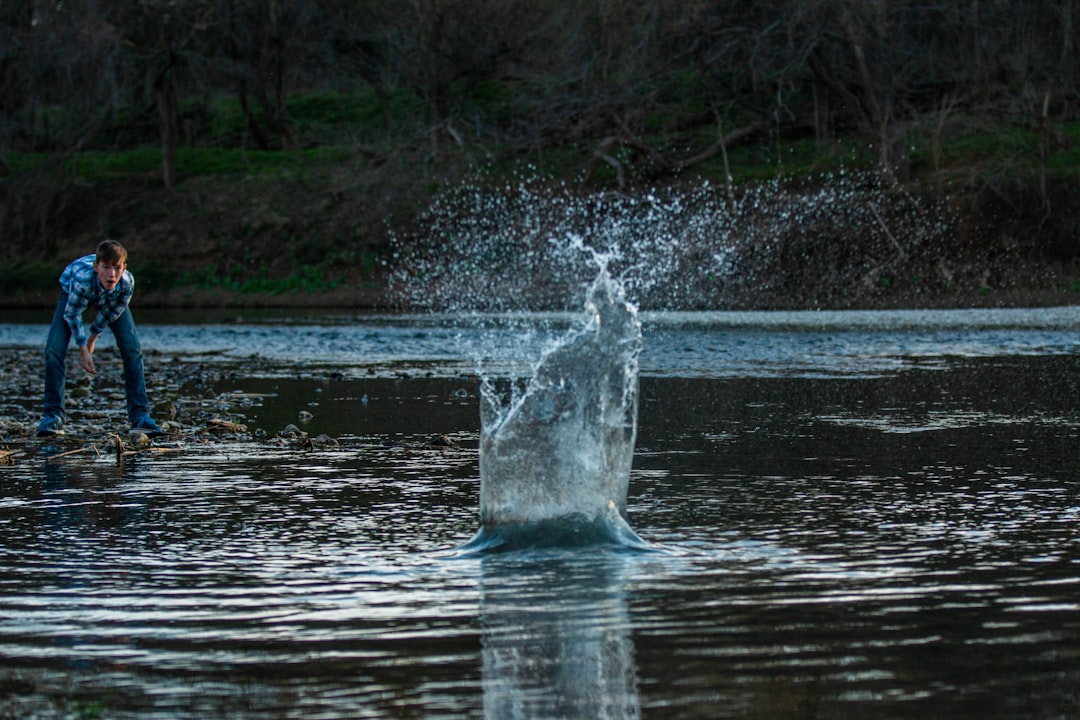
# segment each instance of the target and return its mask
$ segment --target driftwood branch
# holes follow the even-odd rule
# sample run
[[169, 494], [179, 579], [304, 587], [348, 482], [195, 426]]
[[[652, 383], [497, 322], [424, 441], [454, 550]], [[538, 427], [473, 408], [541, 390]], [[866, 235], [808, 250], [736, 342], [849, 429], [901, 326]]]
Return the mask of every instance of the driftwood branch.
[[621, 122], [621, 133], [603, 138], [593, 151], [593, 156], [612, 167], [616, 174], [616, 181], [620, 189], [625, 188], [628, 171], [627, 163], [619, 160], [615, 155], [615, 149], [620, 147], [630, 149], [642, 154], [646, 159], [648, 168], [647, 173], [650, 177], [664, 176], [683, 171], [720, 155], [725, 156], [725, 173], [729, 174], [726, 156], [729, 147], [746, 141], [761, 130], [764, 126], [758, 122], [737, 128], [725, 134], [721, 123], [717, 123], [717, 138], [710, 146], [688, 157], [675, 157], [667, 155], [655, 147], [638, 138]]
[[869, 208], [874, 217], [880, 225], [887, 237], [891, 242], [897, 252], [898, 258], [902, 261], [907, 260], [907, 254], [900, 243], [890, 230], [877, 208], [870, 204]]
[[[114, 455], [117, 465], [123, 465], [124, 459], [143, 454], [155, 453], [159, 454], [180, 451], [180, 447], [167, 447], [151, 446], [136, 450], [127, 449], [121, 437], [115, 433], [107, 436], [114, 439], [115, 451]], [[93, 444], [48, 456], [44, 462], [52, 463], [71, 456], [92, 453], [97, 456], [101, 455], [99, 444]], [[15, 451], [0, 451], [0, 462], [15, 454]]]
[[706, 149], [690, 157], [674, 163], [677, 170], [683, 170], [712, 158], [721, 153], [726, 154], [728, 148], [748, 139], [762, 129], [762, 125], [758, 123], [747, 125], [733, 130], [725, 135], [721, 126], [718, 122], [718, 136], [716, 141]]
[[110, 434], [109, 437], [113, 438], [115, 443], [115, 456], [117, 465], [123, 465], [124, 449], [123, 441], [118, 434]]
[[619, 140], [614, 137], [609, 137], [602, 141], [599, 146], [595, 149], [593, 154], [598, 158], [613, 168], [616, 173], [616, 177], [617, 183], [620, 189], [624, 188], [626, 180], [625, 175], [625, 169], [622, 163], [615, 158], [609, 151], [611, 147], [619, 144]]
[[98, 455], [100, 454], [97, 445], [92, 445], [52, 455], [46, 458], [46, 463], [50, 463], [65, 457], [77, 454], [81, 454], [91, 452]]

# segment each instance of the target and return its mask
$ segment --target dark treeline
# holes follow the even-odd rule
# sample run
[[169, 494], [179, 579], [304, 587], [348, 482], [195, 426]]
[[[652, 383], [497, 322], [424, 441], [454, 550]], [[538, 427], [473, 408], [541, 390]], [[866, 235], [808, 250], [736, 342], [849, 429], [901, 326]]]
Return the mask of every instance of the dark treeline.
[[165, 154], [164, 182], [176, 181], [169, 159], [178, 144], [204, 138], [202, 104], [221, 96], [235, 97], [246, 116], [246, 133], [231, 140], [259, 148], [291, 149], [308, 142], [290, 121], [285, 100], [291, 94], [316, 91], [408, 93], [419, 101], [414, 126], [396, 128], [402, 138], [424, 134], [435, 153], [444, 143], [473, 142], [501, 147], [589, 141], [637, 146], [661, 166], [694, 161], [641, 140], [709, 125], [732, 141], [753, 132], [799, 131], [823, 139], [853, 131], [878, 140], [883, 161], [892, 162], [901, 131], [952, 112], [1036, 123], [1043, 117], [1072, 118], [1078, 113], [1076, 39], [1080, 11], [1071, 0], [783, 0], [666, 2], [661, 0], [357, 0], [350, 2], [262, 0], [31, 0], [0, 7], [0, 150], [71, 152], [160, 142]]
[[[177, 155], [180, 148], [264, 150], [286, 154], [322, 146], [343, 147], [372, 166], [408, 152], [419, 179], [439, 177], [438, 170], [461, 159], [531, 157], [557, 148], [575, 150], [578, 170], [621, 186], [643, 178], [652, 182], [696, 168], [726, 166], [730, 149], [751, 144], [780, 156], [784, 143], [808, 142], [824, 148], [840, 140], [860, 144], [886, 180], [904, 182], [912, 171], [910, 150], [918, 146], [922, 177], [946, 170], [948, 138], [1010, 128], [1024, 135], [1008, 165], [991, 171], [1001, 178], [1025, 175], [1024, 193], [1035, 193], [1036, 214], [1048, 215], [1053, 191], [1046, 160], [1066, 147], [1080, 109], [1077, 33], [1080, 7], [1072, 0], [401, 0], [27, 0], [0, 4], [0, 183], [4, 245], [64, 234], [54, 221], [71, 201], [81, 154], [152, 147], [161, 151], [160, 184], [178, 188]], [[347, 121], [314, 127], [297, 112], [300, 97], [339, 103], [354, 98]], [[15, 158], [48, 157], [20, 182]], [[232, 108], [232, 122], [222, 125], [222, 105]], [[371, 187], [386, 187], [387, 170]]]

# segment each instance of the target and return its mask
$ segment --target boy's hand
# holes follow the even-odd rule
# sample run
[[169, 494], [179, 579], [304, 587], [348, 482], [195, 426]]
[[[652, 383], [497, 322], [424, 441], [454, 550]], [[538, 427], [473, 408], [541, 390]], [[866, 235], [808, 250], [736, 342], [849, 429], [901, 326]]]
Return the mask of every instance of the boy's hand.
[[92, 359], [93, 345], [93, 338], [86, 345], [80, 348], [80, 362], [85, 371], [92, 375], [96, 375], [97, 373]]

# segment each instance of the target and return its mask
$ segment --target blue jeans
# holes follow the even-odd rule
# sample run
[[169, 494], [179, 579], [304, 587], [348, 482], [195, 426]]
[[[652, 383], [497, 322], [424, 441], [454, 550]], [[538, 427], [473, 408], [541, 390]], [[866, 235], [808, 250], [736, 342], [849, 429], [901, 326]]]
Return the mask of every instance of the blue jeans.
[[[133, 424], [148, 413], [148, 401], [145, 386], [143, 359], [140, 339], [129, 307], [109, 327], [113, 335], [123, 363], [128, 420]], [[69, 295], [62, 291], [52, 319], [45, 349], [45, 373], [44, 414], [65, 418], [66, 353], [71, 339], [71, 330], [63, 316]]]

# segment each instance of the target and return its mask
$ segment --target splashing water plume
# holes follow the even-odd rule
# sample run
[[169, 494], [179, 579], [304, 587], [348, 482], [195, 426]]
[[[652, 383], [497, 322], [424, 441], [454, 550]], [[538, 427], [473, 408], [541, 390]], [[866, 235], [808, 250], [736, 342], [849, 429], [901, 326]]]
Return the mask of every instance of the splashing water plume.
[[607, 273], [606, 260], [595, 255], [600, 269], [588, 292], [583, 320], [542, 356], [523, 393], [507, 401], [488, 377], [482, 388], [480, 459], [480, 499], [481, 531], [470, 545], [474, 547], [533, 545], [572, 545], [610, 543], [627, 546], [643, 544], [626, 522], [626, 504], [637, 422], [638, 357], [641, 347], [641, 326], [634, 306], [626, 300], [622, 287]]
[[[637, 425], [638, 357], [642, 343], [638, 304], [660, 309], [693, 309], [726, 305], [744, 287], [764, 288], [769, 256], [791, 245], [842, 226], [870, 227], [868, 246], [883, 254], [904, 253], [895, 234], [904, 228], [897, 219], [923, 230], [903, 234], [907, 248], [914, 248], [945, 226], [932, 223], [916, 203], [885, 206], [885, 196], [864, 180], [849, 177], [809, 194], [774, 186], [758, 188], [735, 198], [705, 184], [695, 192], [631, 196], [620, 194], [577, 195], [562, 188], [543, 188], [534, 180], [496, 191], [463, 186], [436, 200], [426, 217], [427, 236], [399, 247], [398, 272], [392, 284], [404, 306], [443, 310], [453, 317], [534, 335], [537, 311], [568, 310], [567, 303], [585, 293], [584, 312], [575, 309], [569, 329], [543, 351], [524, 383], [495, 378], [491, 367], [522, 367], [521, 359], [491, 358], [491, 354], [536, 346], [532, 341], [475, 349], [481, 377], [480, 494], [481, 529], [465, 549], [609, 544], [645, 548], [626, 520], [627, 493]], [[874, 222], [854, 217], [867, 203]]]

